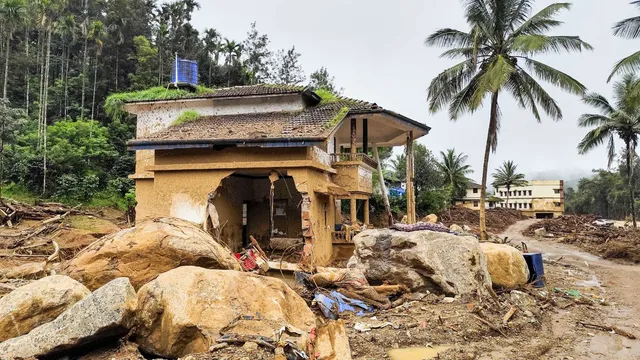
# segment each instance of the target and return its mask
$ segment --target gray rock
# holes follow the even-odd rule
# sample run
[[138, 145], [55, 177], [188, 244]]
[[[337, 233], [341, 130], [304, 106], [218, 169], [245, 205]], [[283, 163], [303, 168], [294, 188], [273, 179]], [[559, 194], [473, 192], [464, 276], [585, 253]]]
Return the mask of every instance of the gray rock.
[[118, 278], [108, 283], [72, 306], [54, 320], [38, 327], [25, 335], [0, 343], [0, 359], [9, 359], [48, 356], [92, 343], [105, 338], [114, 337], [126, 334], [133, 325], [135, 311], [137, 304], [136, 293], [127, 278]]
[[407, 285], [413, 292], [428, 290], [435, 293], [450, 295], [459, 295], [476, 293], [487, 294], [491, 284], [485, 258], [476, 238], [468, 236], [458, 236], [451, 234], [428, 231], [404, 232], [386, 229], [382, 230], [368, 230], [361, 233], [354, 238], [355, 247], [354, 256], [350, 259], [348, 267], [361, 269], [369, 281], [375, 284], [385, 281], [395, 284]]
[[458, 225], [456, 224], [452, 224], [450, 227], [450, 231], [455, 232], [460, 234], [464, 233], [464, 229]]
[[463, 231], [467, 232], [471, 232], [471, 228], [467, 225], [466, 224], [462, 226]]
[[544, 228], [541, 228], [534, 230], [534, 234], [537, 236], [543, 237], [547, 235], [546, 229]]

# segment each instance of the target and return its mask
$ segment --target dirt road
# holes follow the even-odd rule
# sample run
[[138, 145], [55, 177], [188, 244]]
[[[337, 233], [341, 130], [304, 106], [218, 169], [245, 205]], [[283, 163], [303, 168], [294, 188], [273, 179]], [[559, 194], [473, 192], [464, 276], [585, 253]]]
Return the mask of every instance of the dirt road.
[[[602, 313], [600, 318], [601, 324], [619, 326], [632, 332], [637, 336], [640, 334], [640, 303], [638, 299], [640, 290], [640, 266], [618, 264], [584, 252], [575, 247], [557, 242], [552, 239], [544, 240], [538, 240], [524, 236], [522, 232], [537, 221], [533, 220], [526, 220], [517, 223], [509, 228], [502, 234], [502, 238], [507, 237], [515, 244], [526, 243], [530, 252], [541, 252], [545, 261], [557, 261], [561, 264], [570, 265], [572, 268], [590, 275], [591, 280], [576, 282], [576, 289], [587, 288], [597, 288], [611, 305], [600, 307]], [[640, 340], [631, 340], [616, 334], [612, 334], [595, 330], [589, 330], [586, 337], [574, 344], [569, 354], [561, 353], [574, 358], [603, 359], [640, 359]], [[563, 319], [563, 313], [560, 312], [553, 328], [554, 335], [560, 339], [571, 332], [575, 337], [576, 325], [572, 320]]]

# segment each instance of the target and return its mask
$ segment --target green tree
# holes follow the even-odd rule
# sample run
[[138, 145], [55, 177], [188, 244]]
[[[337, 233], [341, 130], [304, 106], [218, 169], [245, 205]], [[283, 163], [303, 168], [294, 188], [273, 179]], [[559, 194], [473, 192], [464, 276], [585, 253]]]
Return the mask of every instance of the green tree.
[[628, 185], [633, 225], [637, 228], [635, 204], [635, 195], [633, 179], [633, 161], [640, 134], [640, 99], [636, 91], [640, 83], [639, 79], [634, 75], [629, 74], [614, 85], [614, 93], [615, 103], [611, 104], [605, 97], [596, 93], [591, 93], [584, 97], [583, 102], [599, 110], [599, 114], [583, 114], [578, 121], [579, 127], [596, 127], [588, 132], [578, 146], [579, 153], [584, 154], [606, 142], [608, 151], [608, 163], [610, 167], [615, 157], [615, 137], [619, 137], [625, 144], [626, 169], [628, 176]]
[[[613, 32], [615, 36], [630, 39], [636, 39], [640, 37], [640, 16], [637, 16], [625, 19], [613, 25]], [[609, 82], [616, 75], [623, 73], [633, 73], [640, 68], [640, 50], [624, 58], [616, 63], [608, 79]], [[631, 4], [639, 8], [640, 8], [640, 0], [631, 1]]]
[[266, 34], [259, 34], [256, 28], [256, 22], [253, 22], [245, 40], [242, 45], [247, 57], [245, 63], [248, 71], [251, 75], [251, 84], [262, 83], [266, 81], [269, 77], [269, 64], [272, 54], [268, 47], [270, 42]]
[[449, 186], [453, 193], [452, 200], [452, 204], [455, 198], [461, 198], [465, 196], [466, 192], [467, 184], [469, 182], [468, 175], [474, 172], [467, 163], [468, 156], [463, 153], [456, 154], [455, 149], [449, 149], [445, 152], [441, 151], [440, 154], [441, 159], [436, 164], [440, 170], [444, 175], [444, 181], [445, 185]]
[[451, 48], [441, 56], [454, 59], [462, 57], [463, 61], [444, 71], [433, 79], [428, 90], [429, 109], [433, 114], [449, 104], [449, 117], [453, 122], [465, 113], [473, 113], [483, 105], [485, 98], [490, 97], [490, 114], [483, 165], [480, 212], [481, 239], [487, 240], [485, 209], [485, 203], [488, 166], [491, 151], [496, 151], [500, 124], [499, 95], [503, 90], [511, 94], [521, 108], [530, 110], [536, 120], [541, 121], [541, 110], [554, 120], [562, 119], [562, 111], [557, 103], [527, 71], [531, 71], [535, 76], [564, 90], [582, 96], [585, 92], [585, 86], [570, 76], [533, 58], [537, 55], [593, 49], [590, 45], [573, 36], [550, 36], [545, 34], [563, 23], [554, 18], [560, 11], [571, 9], [571, 3], [554, 3], [532, 15], [534, 0], [464, 0], [465, 17], [470, 28], [468, 32], [452, 29], [441, 29], [430, 35], [425, 41], [425, 45]]
[[157, 64], [156, 58], [158, 54], [158, 49], [154, 48], [146, 37], [141, 35], [134, 38], [135, 51], [135, 55], [132, 56], [137, 62], [136, 68], [134, 73], [129, 75], [131, 83], [132, 89], [139, 90], [150, 88], [157, 82], [157, 78], [155, 74], [155, 71]]
[[315, 90], [321, 89], [326, 90], [334, 94], [340, 94], [345, 90], [342, 88], [338, 89], [335, 84], [335, 77], [331, 76], [328, 71], [324, 66], [310, 74], [310, 80], [309, 87]]
[[525, 175], [517, 172], [517, 165], [515, 165], [513, 161], [505, 161], [492, 175], [494, 179], [493, 186], [497, 188], [500, 187], [505, 187], [507, 191], [506, 202], [507, 207], [509, 203], [510, 192], [513, 187], [520, 187], [525, 186], [529, 183], [525, 179]]
[[242, 45], [234, 41], [225, 38], [224, 50], [226, 55], [226, 59], [227, 73], [228, 77], [227, 86], [231, 86], [231, 72], [234, 65], [236, 63], [239, 61], [242, 51]]
[[93, 85], [92, 101], [91, 114], [91, 120], [94, 120], [95, 107], [96, 97], [97, 81], [98, 65], [98, 61], [99, 57], [102, 53], [104, 42], [103, 42], [107, 34], [106, 28], [102, 22], [98, 20], [91, 22], [90, 37], [95, 44], [94, 74]]
[[4, 185], [5, 173], [5, 148], [7, 145], [11, 145], [15, 143], [18, 130], [24, 121], [26, 121], [24, 111], [10, 107], [7, 98], [1, 98], [0, 101], [0, 197], [1, 195], [2, 185]]
[[305, 75], [299, 60], [301, 54], [296, 51], [295, 46], [288, 50], [284, 50], [282, 49], [278, 51], [272, 63], [271, 78], [272, 83], [293, 85], [297, 85], [305, 81]]
[[3, 98], [7, 99], [7, 87], [9, 72], [9, 58], [11, 46], [11, 40], [15, 30], [19, 28], [26, 21], [27, 15], [25, 0], [3, 0], [0, 3], [0, 19], [5, 35], [5, 64], [3, 86]]

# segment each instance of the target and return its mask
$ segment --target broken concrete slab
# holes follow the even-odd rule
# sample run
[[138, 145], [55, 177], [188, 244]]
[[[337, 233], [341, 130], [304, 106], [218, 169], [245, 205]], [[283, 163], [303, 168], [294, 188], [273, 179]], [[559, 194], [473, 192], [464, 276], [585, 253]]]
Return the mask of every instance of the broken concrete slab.
[[207, 268], [241, 270], [240, 265], [230, 251], [217, 242], [197, 225], [188, 221], [174, 218], [159, 218], [143, 222], [133, 228], [120, 231], [102, 238], [62, 265], [61, 272], [81, 282], [89, 288], [93, 290], [118, 277], [128, 277], [136, 290], [160, 274], [179, 266], [194, 265]]
[[66, 276], [56, 275], [43, 278], [18, 288], [0, 299], [0, 341], [20, 336], [43, 324], [53, 320], [67, 309], [91, 293], [85, 286]]
[[383, 230], [367, 230], [354, 237], [355, 249], [354, 256], [350, 259], [348, 267], [361, 269], [371, 284], [386, 282], [408, 286], [412, 291], [429, 290], [433, 292], [449, 295], [475, 294], [476, 293], [487, 294], [492, 282], [487, 269], [486, 260], [476, 238], [439, 232], [427, 231], [404, 232], [385, 229]]
[[127, 278], [118, 278], [108, 283], [69, 308], [51, 322], [41, 325], [25, 335], [0, 343], [0, 359], [7, 359], [49, 356], [93, 343], [108, 338], [113, 338], [126, 334], [134, 324], [137, 301], [135, 291]]
[[351, 360], [352, 356], [347, 333], [344, 321], [340, 320], [335, 321], [330, 321], [323, 325], [317, 328], [317, 335], [315, 349], [316, 360], [332, 360], [336, 359], [347, 360]]
[[[273, 337], [275, 332], [283, 327], [300, 329], [292, 337], [306, 343], [308, 333], [315, 325], [315, 317], [303, 299], [281, 280], [247, 273], [224, 270], [212, 270], [190, 266], [185, 266], [164, 273], [140, 289], [138, 293], [139, 309], [137, 315], [136, 339], [142, 350], [148, 353], [163, 357], [176, 358], [192, 353], [207, 352], [223, 334], [231, 334], [230, 338], [239, 337], [256, 341], [255, 336]], [[301, 343], [299, 348], [307, 348]]]

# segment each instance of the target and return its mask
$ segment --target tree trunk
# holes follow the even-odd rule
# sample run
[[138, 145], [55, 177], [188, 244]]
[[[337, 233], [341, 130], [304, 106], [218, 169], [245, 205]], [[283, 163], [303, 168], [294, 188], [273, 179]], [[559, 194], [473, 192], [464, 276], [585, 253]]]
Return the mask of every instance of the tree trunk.
[[80, 117], [82, 119], [84, 119], [84, 115], [85, 95], [86, 82], [87, 72], [87, 50], [88, 40], [86, 35], [85, 38], [84, 46], [83, 59], [82, 81], [82, 87]]
[[26, 53], [27, 69], [25, 77], [26, 78], [26, 82], [25, 105], [25, 111], [27, 120], [29, 117], [29, 106], [30, 78], [30, 70], [31, 72], [30, 63], [29, 51], [30, 35], [29, 30], [27, 27], [25, 30], [25, 41]]
[[208, 82], [208, 86], [211, 87], [211, 82], [212, 66], [212, 62], [209, 54], [209, 65]]
[[508, 208], [509, 203], [510, 191], [510, 186], [508, 186], [506, 187], [507, 191], [506, 205]]
[[373, 144], [373, 153], [376, 161], [378, 165], [377, 168], [380, 186], [380, 190], [382, 194], [386, 214], [388, 219], [389, 225], [393, 225], [394, 221], [389, 201], [388, 194], [384, 180], [382, 165], [380, 161], [378, 149], [377, 144]]
[[635, 228], [637, 228], [636, 214], [635, 205], [635, 192], [633, 178], [633, 162], [632, 160], [633, 156], [631, 147], [630, 142], [626, 141], [626, 159], [627, 173], [629, 178], [628, 181], [630, 196], [631, 207], [633, 226]]
[[95, 120], [94, 119], [95, 101], [97, 85], [97, 70], [98, 56], [96, 53], [96, 56], [94, 66], [94, 70], [93, 89], [92, 101], [91, 116], [91, 120]]
[[[6, 46], [5, 65], [4, 73], [3, 94], [3, 98], [6, 99], [7, 97], [7, 87], [8, 79], [9, 61], [10, 49], [11, 33], [8, 33], [7, 36]], [[6, 108], [6, 104], [5, 102], [5, 106]]]
[[116, 91], [118, 90], [118, 86], [119, 68], [119, 47], [116, 43], [116, 56], [115, 73], [116, 71], [115, 78], [115, 89]]
[[43, 157], [43, 194], [46, 194], [47, 165], [47, 118], [48, 88], [49, 75], [50, 57], [51, 40], [51, 36], [52, 30], [50, 25], [47, 32], [47, 49], [45, 61], [45, 71], [44, 94], [43, 119], [43, 136], [44, 140]]
[[38, 142], [38, 147], [42, 146], [42, 110], [44, 98], [44, 65], [44, 61], [45, 41], [41, 39], [42, 35], [42, 32], [40, 32], [39, 37], [39, 41], [38, 60], [40, 67], [40, 79], [39, 98], [38, 109], [39, 113], [38, 118], [38, 127], [39, 131], [38, 133], [39, 137]]
[[69, 72], [70, 52], [70, 47], [67, 47], [66, 62], [65, 78], [64, 83], [64, 118], [67, 119], [68, 117], [68, 76]]
[[490, 121], [488, 129], [483, 165], [482, 182], [480, 204], [480, 232], [481, 240], [486, 241], [488, 238], [486, 227], [486, 214], [485, 203], [487, 179], [488, 167], [492, 141], [493, 136], [495, 136], [498, 112], [498, 91], [492, 94], [490, 118]]

